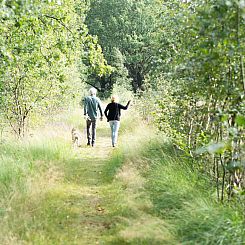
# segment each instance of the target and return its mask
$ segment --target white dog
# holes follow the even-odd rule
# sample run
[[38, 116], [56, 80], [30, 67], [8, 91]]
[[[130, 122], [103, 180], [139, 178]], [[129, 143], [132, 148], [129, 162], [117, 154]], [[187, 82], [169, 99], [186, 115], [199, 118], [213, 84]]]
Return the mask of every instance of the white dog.
[[81, 146], [82, 136], [81, 134], [76, 128], [72, 128], [71, 135], [72, 133], [72, 139], [73, 147], [79, 147]]

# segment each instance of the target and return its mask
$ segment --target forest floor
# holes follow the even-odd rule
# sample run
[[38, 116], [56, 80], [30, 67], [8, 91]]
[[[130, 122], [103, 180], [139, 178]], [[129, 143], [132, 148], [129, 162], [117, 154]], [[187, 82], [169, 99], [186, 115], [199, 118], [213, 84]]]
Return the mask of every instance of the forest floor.
[[[221, 244], [242, 244], [242, 220], [239, 215], [232, 217], [232, 210], [228, 212], [208, 200], [207, 193], [207, 186], [202, 187], [200, 178], [186, 168], [183, 163], [178, 164], [176, 154], [169, 147], [165, 138], [157, 134], [133, 114], [123, 117], [120, 130], [119, 144], [117, 148], [111, 147], [110, 130], [107, 122], [98, 122], [97, 138], [95, 147], [86, 146], [85, 124], [81, 120], [80, 111], [61, 119], [40, 130], [38, 134], [20, 145], [5, 145], [1, 148], [2, 170], [0, 174], [0, 181], [6, 185], [0, 188], [0, 193], [2, 197], [0, 201], [0, 244], [6, 245], [25, 244], [51, 245], [70, 244], [78, 245], [89, 244], [104, 244], [108, 245], [139, 244], [156, 245], [175, 244], [214, 244], [221, 239]], [[82, 147], [72, 148], [70, 128], [75, 125], [82, 131], [83, 136]], [[233, 223], [237, 225], [233, 228], [238, 236], [227, 239], [224, 224], [229, 224], [226, 231], [229, 233]]]

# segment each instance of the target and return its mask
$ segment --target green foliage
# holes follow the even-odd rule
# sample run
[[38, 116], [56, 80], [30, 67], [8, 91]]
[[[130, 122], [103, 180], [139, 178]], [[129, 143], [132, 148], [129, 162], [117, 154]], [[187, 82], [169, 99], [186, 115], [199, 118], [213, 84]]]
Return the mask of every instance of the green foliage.
[[[106, 59], [105, 61], [104, 56], [101, 47], [98, 43], [98, 42], [97, 38], [87, 34], [86, 41], [86, 47], [84, 51], [83, 58], [84, 63], [87, 65], [87, 79], [91, 76], [95, 76], [99, 78], [103, 77], [104, 76], [110, 75], [114, 68], [107, 64]], [[91, 81], [85, 81], [89, 84], [92, 83], [92, 86], [96, 87], [97, 86], [96, 82], [91, 79], [88, 79]]]
[[[243, 57], [245, 48], [244, 43], [245, 34], [244, 29], [244, 7], [242, 3], [235, 1], [215, 1], [209, 0], [201, 3], [197, 1], [171, 1], [163, 3], [164, 9], [162, 13], [163, 24], [162, 28], [161, 49], [159, 56], [163, 63], [163, 68], [152, 74], [148, 83], [149, 88], [143, 95], [145, 102], [144, 107], [148, 103], [146, 98], [151, 98], [152, 112], [152, 117], [159, 129], [163, 131], [174, 140], [175, 144], [189, 156], [199, 160], [200, 164], [192, 167], [205, 172], [214, 181], [217, 188], [217, 196], [220, 201], [229, 200], [237, 194], [239, 201], [243, 200], [242, 194], [245, 187], [244, 182], [245, 173], [244, 164], [244, 149], [243, 145], [244, 137], [243, 117], [244, 113], [244, 62]], [[237, 164], [229, 164], [234, 162]]]
[[[151, 69], [155, 69], [157, 62], [155, 58], [158, 51], [158, 42], [159, 18], [157, 18], [161, 7], [161, 2], [153, 0], [151, 1], [145, 0], [135, 1], [129, 0], [125, 1], [113, 0], [114, 1], [105, 0], [103, 1], [91, 1], [91, 5], [87, 17], [86, 22], [91, 33], [98, 36], [98, 40], [102, 47], [108, 63], [115, 67], [115, 59], [113, 53], [116, 50], [124, 56], [124, 66], [127, 68], [130, 79], [132, 79], [132, 83], [134, 90], [141, 89], [143, 85], [145, 76], [149, 73]], [[114, 83], [110, 77], [103, 80], [104, 86], [111, 88], [111, 83]], [[126, 71], [124, 75], [128, 75]]]
[[13, 129], [18, 136], [24, 136], [26, 128], [29, 118], [35, 118], [36, 114], [41, 114], [61, 107], [65, 107], [73, 102], [84, 87], [82, 83], [91, 72], [98, 74], [100, 76], [110, 73], [111, 67], [107, 66], [100, 47], [96, 42], [96, 38], [89, 35], [86, 25], [84, 24], [86, 5], [78, 0], [52, 1], [44, 1], [41, 3], [35, 0], [31, 1], [19, 1], [3, 1], [0, 6], [0, 31], [7, 35], [1, 35], [0, 54], [0, 81], [1, 105], [5, 116]]
[[24, 136], [26, 121], [32, 111], [56, 105], [60, 100], [65, 98], [64, 93], [72, 87], [71, 82], [67, 80], [67, 71], [74, 68], [75, 55], [80, 55], [78, 38], [83, 38], [76, 31], [77, 26], [81, 26], [80, 16], [76, 13], [74, 1], [67, 0], [63, 2], [54, 2], [38, 4], [34, 1], [30, 4], [26, 2], [17, 1], [2, 3], [1, 8], [1, 19], [0, 28], [7, 34], [2, 38], [1, 47], [1, 69], [0, 73], [3, 86], [2, 93], [4, 100], [3, 108], [6, 116], [13, 129], [20, 136]]
[[[110, 62], [113, 64], [114, 68], [114, 72], [111, 74], [110, 79], [110, 85], [113, 89], [112, 93], [115, 93], [118, 87], [124, 89], [124, 91], [131, 91], [131, 80], [129, 77], [128, 71], [126, 67], [125, 66], [125, 58], [118, 48], [113, 48], [111, 52]], [[124, 97], [122, 92], [120, 92], [120, 96], [123, 97]]]

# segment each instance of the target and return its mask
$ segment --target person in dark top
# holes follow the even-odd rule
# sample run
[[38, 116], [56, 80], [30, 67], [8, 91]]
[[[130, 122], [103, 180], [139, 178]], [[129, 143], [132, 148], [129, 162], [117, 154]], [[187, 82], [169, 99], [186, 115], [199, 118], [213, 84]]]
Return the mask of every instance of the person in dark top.
[[111, 98], [111, 103], [110, 103], [107, 105], [105, 110], [104, 113], [109, 123], [111, 128], [111, 132], [112, 146], [115, 147], [117, 143], [118, 133], [120, 125], [120, 123], [121, 109], [126, 110], [127, 110], [130, 103], [130, 99], [128, 102], [126, 106], [120, 105], [122, 104], [117, 103], [118, 99], [118, 97], [113, 95]]

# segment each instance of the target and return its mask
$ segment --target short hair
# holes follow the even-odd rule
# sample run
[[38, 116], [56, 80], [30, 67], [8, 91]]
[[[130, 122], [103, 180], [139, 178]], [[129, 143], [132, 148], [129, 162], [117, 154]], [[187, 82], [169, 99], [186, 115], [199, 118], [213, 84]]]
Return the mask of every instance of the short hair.
[[119, 98], [117, 95], [112, 95], [111, 97], [111, 101], [114, 102], [118, 102]]
[[89, 91], [90, 95], [96, 95], [97, 91], [96, 89], [92, 87], [92, 89], [91, 87]]

